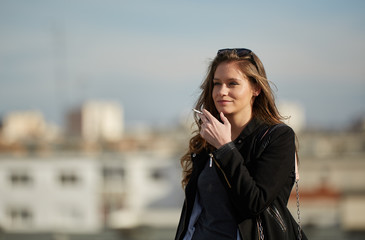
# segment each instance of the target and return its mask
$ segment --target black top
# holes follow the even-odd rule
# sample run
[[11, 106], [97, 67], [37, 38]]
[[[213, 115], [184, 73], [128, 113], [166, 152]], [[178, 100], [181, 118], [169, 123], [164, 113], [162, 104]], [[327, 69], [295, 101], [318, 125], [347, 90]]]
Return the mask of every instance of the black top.
[[192, 240], [211, 240], [213, 239], [228, 240], [237, 239], [237, 230], [238, 226], [234, 218], [232, 205], [228, 197], [227, 192], [217, 174], [215, 164], [210, 165], [208, 160], [198, 179], [198, 192], [200, 204], [202, 207], [202, 212], [195, 226], [195, 231]]
[[[266, 209], [275, 199], [286, 205], [294, 182], [295, 174], [294, 168], [295, 144], [295, 135], [293, 131], [289, 126], [283, 125], [274, 129], [260, 141], [263, 132], [272, 127], [262, 122], [257, 119], [253, 118], [247, 125], [237, 139], [212, 152], [214, 156], [214, 164], [217, 168], [217, 174], [227, 192], [228, 198], [232, 204], [241, 239], [254, 239], [258, 233], [252, 231], [255, 224], [256, 216]], [[182, 240], [186, 232], [191, 215], [198, 186], [198, 178], [204, 168], [209, 152], [204, 150], [197, 153], [192, 153], [193, 170], [188, 183], [185, 189], [185, 200], [175, 239]]]

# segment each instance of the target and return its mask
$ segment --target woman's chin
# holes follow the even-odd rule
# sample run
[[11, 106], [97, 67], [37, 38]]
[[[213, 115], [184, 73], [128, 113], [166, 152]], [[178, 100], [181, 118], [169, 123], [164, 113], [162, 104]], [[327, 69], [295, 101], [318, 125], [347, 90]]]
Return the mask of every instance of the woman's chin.
[[216, 108], [219, 114], [220, 113], [222, 112], [224, 115], [228, 115], [233, 114], [231, 113], [233, 112], [228, 109], [223, 107], [219, 107], [217, 108]]
[[224, 110], [219, 111], [222, 112], [225, 116], [230, 115], [233, 113], [230, 111]]

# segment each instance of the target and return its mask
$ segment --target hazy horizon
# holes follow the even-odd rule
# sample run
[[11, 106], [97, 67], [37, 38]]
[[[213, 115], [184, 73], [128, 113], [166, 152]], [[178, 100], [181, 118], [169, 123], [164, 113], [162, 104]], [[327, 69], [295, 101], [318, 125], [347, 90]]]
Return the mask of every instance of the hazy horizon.
[[308, 126], [342, 127], [365, 114], [365, 23], [365, 1], [313, 1], [299, 2], [281, 1], [277, 2], [209, 1], [102, 1], [20, 1], [0, 0], [0, 110], [0, 117], [11, 111], [37, 109], [43, 112], [47, 121], [61, 123], [64, 111], [90, 99], [117, 101], [123, 106], [127, 126], [137, 122], [153, 125], [173, 124], [184, 111], [190, 110], [199, 93], [199, 85], [204, 77], [209, 62], [220, 48], [235, 47], [251, 48], [262, 60], [269, 78], [277, 87], [276, 95], [278, 101], [288, 101], [297, 103], [304, 107]]

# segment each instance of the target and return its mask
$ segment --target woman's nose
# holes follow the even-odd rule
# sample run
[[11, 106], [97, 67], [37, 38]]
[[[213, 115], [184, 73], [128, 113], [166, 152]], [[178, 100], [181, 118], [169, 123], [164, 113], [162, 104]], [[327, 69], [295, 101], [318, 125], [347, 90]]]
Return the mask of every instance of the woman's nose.
[[220, 96], [224, 96], [227, 95], [228, 91], [228, 89], [226, 85], [224, 83], [219, 90], [219, 94]]

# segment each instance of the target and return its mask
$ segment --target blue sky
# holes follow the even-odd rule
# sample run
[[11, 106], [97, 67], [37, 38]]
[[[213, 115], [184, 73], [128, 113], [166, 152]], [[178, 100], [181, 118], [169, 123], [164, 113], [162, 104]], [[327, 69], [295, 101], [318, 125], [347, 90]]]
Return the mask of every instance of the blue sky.
[[208, 1], [111, 1], [82, 0], [66, 1], [23, 1], [0, 0], [0, 116], [14, 110], [40, 109], [49, 121], [61, 122], [63, 114], [66, 110], [88, 99], [99, 99], [117, 101], [123, 105], [127, 124], [142, 122], [150, 124], [171, 124], [187, 109], [191, 108], [199, 93], [199, 85], [204, 77], [209, 60], [214, 57], [217, 49], [229, 47], [244, 47], [252, 49], [263, 61], [269, 78], [277, 87], [276, 95], [278, 100], [296, 102], [305, 108], [307, 124], [311, 126], [344, 126], [365, 112], [365, 1], [359, 1]]

